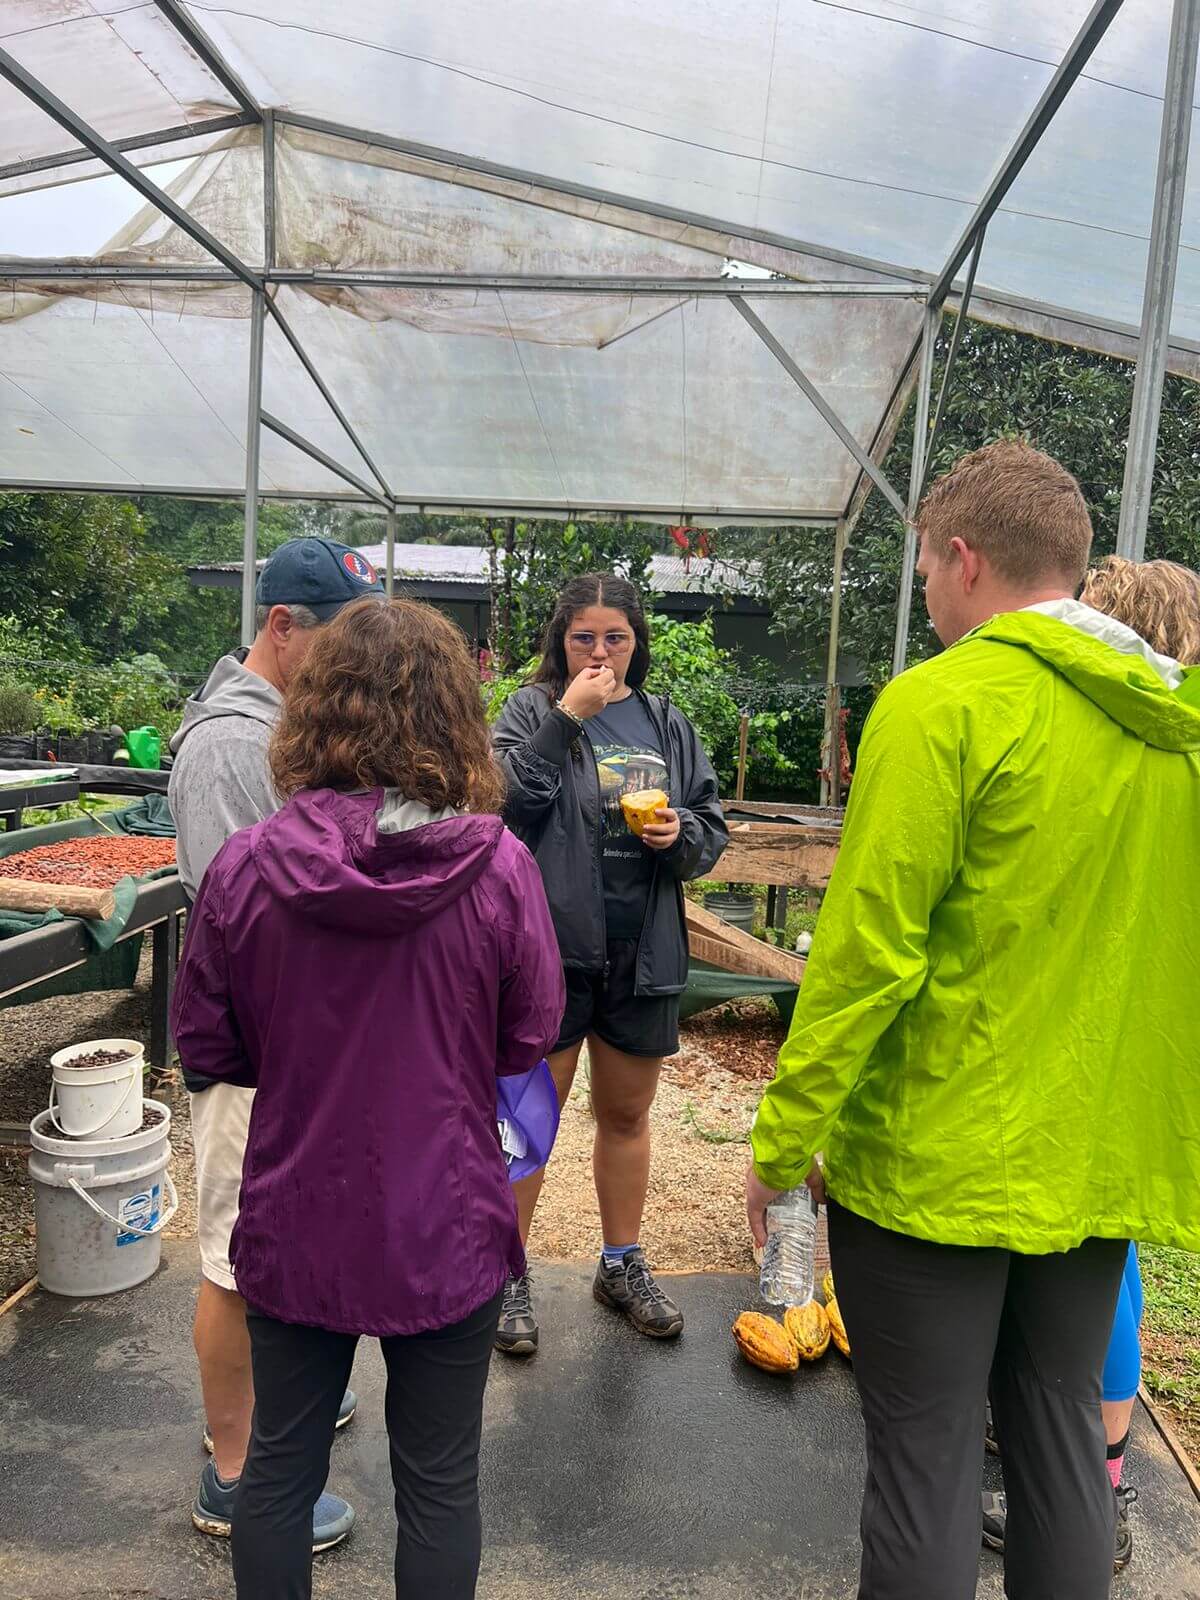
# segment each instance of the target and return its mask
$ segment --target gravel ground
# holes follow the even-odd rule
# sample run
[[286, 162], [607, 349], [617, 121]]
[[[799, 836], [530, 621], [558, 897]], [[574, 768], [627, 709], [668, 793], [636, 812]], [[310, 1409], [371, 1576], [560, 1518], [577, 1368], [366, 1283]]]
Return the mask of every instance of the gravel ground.
[[[652, 1115], [654, 1154], [644, 1239], [650, 1259], [662, 1270], [719, 1270], [752, 1268], [740, 1196], [747, 1151], [745, 1140], [763, 1079], [769, 1077], [783, 1030], [772, 1007], [743, 1001], [683, 1024], [681, 1053], [666, 1065]], [[0, 1069], [0, 1121], [24, 1124], [46, 1104], [50, 1079], [48, 1062], [51, 1052], [87, 1038], [116, 1037], [149, 1038], [149, 953], [144, 958], [136, 989], [53, 999], [0, 1012], [4, 1062]], [[532, 1254], [558, 1259], [587, 1258], [598, 1252], [600, 1231], [590, 1164], [593, 1131], [583, 1070], [568, 1105], [531, 1240]], [[0, 1300], [27, 1280], [34, 1272], [33, 1204], [24, 1150], [0, 1146]], [[188, 1237], [195, 1229], [194, 1168], [186, 1093], [175, 1078], [159, 1094], [172, 1109], [172, 1174], [180, 1193], [180, 1209], [168, 1234]]]
[[[664, 1271], [752, 1270], [753, 1263], [744, 1212], [743, 1183], [748, 1154], [747, 1134], [765, 1080], [771, 1075], [783, 1028], [773, 1007], [742, 1001], [696, 1018], [681, 1027], [681, 1053], [666, 1063], [651, 1116], [653, 1149], [650, 1188], [642, 1237], [650, 1263]], [[565, 1259], [596, 1256], [602, 1239], [591, 1173], [591, 1150], [594, 1131], [582, 1069], [566, 1108], [532, 1231], [529, 1249], [534, 1256]]]

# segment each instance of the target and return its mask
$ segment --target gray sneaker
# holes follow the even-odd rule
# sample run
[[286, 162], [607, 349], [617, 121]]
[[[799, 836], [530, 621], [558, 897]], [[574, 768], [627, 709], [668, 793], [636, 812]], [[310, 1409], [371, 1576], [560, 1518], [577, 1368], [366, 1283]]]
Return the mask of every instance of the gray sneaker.
[[[1133, 1551], [1133, 1537], [1128, 1508], [1139, 1498], [1137, 1488], [1122, 1486], [1115, 1491], [1117, 1513], [1114, 1558], [1114, 1572], [1119, 1572], [1130, 1563]], [[982, 1534], [984, 1546], [1003, 1554], [1005, 1546], [1006, 1519], [1007, 1511], [1005, 1493], [1001, 1492], [984, 1492], [982, 1499]]]
[[[197, 1530], [210, 1536], [230, 1538], [236, 1507], [237, 1482], [223, 1484], [217, 1476], [214, 1463], [210, 1461], [205, 1464], [192, 1510], [192, 1521]], [[313, 1509], [313, 1553], [317, 1554], [340, 1544], [349, 1534], [356, 1520], [353, 1508], [339, 1497], [326, 1491], [322, 1493]]]
[[502, 1305], [494, 1342], [494, 1349], [511, 1356], [530, 1356], [537, 1351], [539, 1332], [532, 1305], [531, 1290], [531, 1275], [527, 1272], [519, 1277], [509, 1277], [504, 1287]]
[[683, 1331], [684, 1321], [682, 1312], [656, 1282], [640, 1248], [627, 1253], [621, 1262], [610, 1268], [601, 1256], [593, 1286], [594, 1299], [622, 1312], [639, 1332], [651, 1338], [668, 1339], [677, 1337]]

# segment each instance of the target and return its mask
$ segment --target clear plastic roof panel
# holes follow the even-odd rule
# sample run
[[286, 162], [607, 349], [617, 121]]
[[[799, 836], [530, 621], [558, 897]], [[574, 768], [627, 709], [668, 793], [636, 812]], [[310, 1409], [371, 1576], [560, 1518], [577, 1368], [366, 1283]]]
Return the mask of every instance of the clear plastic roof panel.
[[[380, 301], [376, 315], [325, 304], [305, 291], [284, 290], [279, 302], [301, 342], [398, 496], [432, 502], [491, 497], [559, 508], [710, 509], [834, 519], [852, 491], [855, 469], [844, 448], [724, 299], [648, 301], [625, 296], [365, 290], [360, 302]], [[22, 296], [0, 329], [4, 397], [0, 479], [207, 488], [237, 494], [243, 482], [248, 328], [245, 291], [222, 289], [228, 316], [191, 314], [181, 285], [122, 286], [123, 304], [85, 295]], [[759, 302], [760, 314], [787, 348], [802, 354], [806, 370], [863, 444], [869, 446], [920, 323], [920, 306], [911, 300], [805, 298]], [[267, 324], [263, 407], [363, 479], [370, 471], [274, 326]], [[263, 441], [263, 490], [318, 494], [346, 485], [268, 432]]]
[[[858, 468], [736, 313], [720, 299], [371, 285], [363, 273], [715, 278], [733, 260], [805, 280], [935, 275], [1091, 8], [1086, 0], [614, 0], [601, 6], [374, 0], [192, 0], [183, 8], [260, 104], [277, 111], [275, 257], [267, 264], [261, 129], [216, 132], [173, 150], [151, 136], [237, 112], [238, 99], [157, 4], [127, 0], [8, 0], [0, 9], [0, 45], [108, 139], [148, 139], [134, 155], [184, 208], [252, 269], [310, 275], [276, 291], [321, 372], [400, 495], [445, 501], [482, 496], [568, 506], [713, 506], [829, 517], [844, 511]], [[95, 281], [0, 290], [0, 476], [85, 481], [175, 483], [236, 492], [243, 480], [248, 317], [240, 284]], [[1128, 0], [990, 225], [979, 269], [977, 311], [1092, 347], [1119, 350], [1139, 320], [1162, 104], [1171, 0]], [[20, 164], [74, 151], [69, 136], [12, 86], [0, 82], [0, 256], [91, 261], [180, 272], [214, 266], [203, 246], [87, 162], [31, 173]], [[863, 443], [886, 437], [920, 320], [912, 300], [773, 297], [760, 312]], [[357, 473], [365, 466], [320, 394], [272, 327], [267, 343], [266, 404]], [[1175, 305], [1174, 338], [1200, 346], [1200, 159], [1193, 162]], [[263, 488], [315, 492], [333, 476], [274, 437], [263, 445]], [[1177, 349], [1173, 365], [1194, 372], [1197, 352]]]
[[[5, 0], [0, 9], [0, 46], [104, 137], [117, 140], [227, 114], [239, 106], [154, 4], [119, 0]], [[4, 163], [49, 155], [73, 148], [74, 143], [53, 120], [6, 82], [0, 82], [0, 158]]]

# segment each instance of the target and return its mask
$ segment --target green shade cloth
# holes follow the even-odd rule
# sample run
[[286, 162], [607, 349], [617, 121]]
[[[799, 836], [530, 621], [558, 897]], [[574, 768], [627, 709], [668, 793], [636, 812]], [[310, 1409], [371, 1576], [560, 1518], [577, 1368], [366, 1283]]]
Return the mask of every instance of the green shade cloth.
[[156, 837], [176, 837], [176, 829], [166, 796], [159, 794], [149, 794], [130, 806], [117, 811], [101, 813], [99, 819], [107, 829], [114, 829], [128, 835]]
[[689, 966], [687, 985], [681, 996], [680, 1017], [685, 1019], [733, 1000], [768, 995], [773, 1001], [786, 1027], [790, 1023], [799, 990], [797, 985], [784, 981], [736, 974], [693, 960]]

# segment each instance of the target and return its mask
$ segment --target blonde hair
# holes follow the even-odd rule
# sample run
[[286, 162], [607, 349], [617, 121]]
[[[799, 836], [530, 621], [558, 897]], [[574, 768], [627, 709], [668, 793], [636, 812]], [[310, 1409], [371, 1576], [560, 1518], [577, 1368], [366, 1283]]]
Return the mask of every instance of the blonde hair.
[[1016, 584], [1033, 584], [1046, 579], [1062, 579], [1073, 590], [1082, 581], [1090, 555], [1092, 528], [1088, 508], [1076, 479], [1059, 463], [1022, 440], [1001, 440], [961, 457], [952, 469], [931, 487], [918, 509], [918, 528], [937, 556], [946, 559], [951, 539], [958, 537], [988, 560], [998, 574]]
[[1183, 565], [1163, 560], [1135, 563], [1114, 555], [1106, 558], [1088, 573], [1081, 597], [1086, 604], [1128, 625], [1156, 650], [1186, 665], [1200, 664], [1200, 575]]

